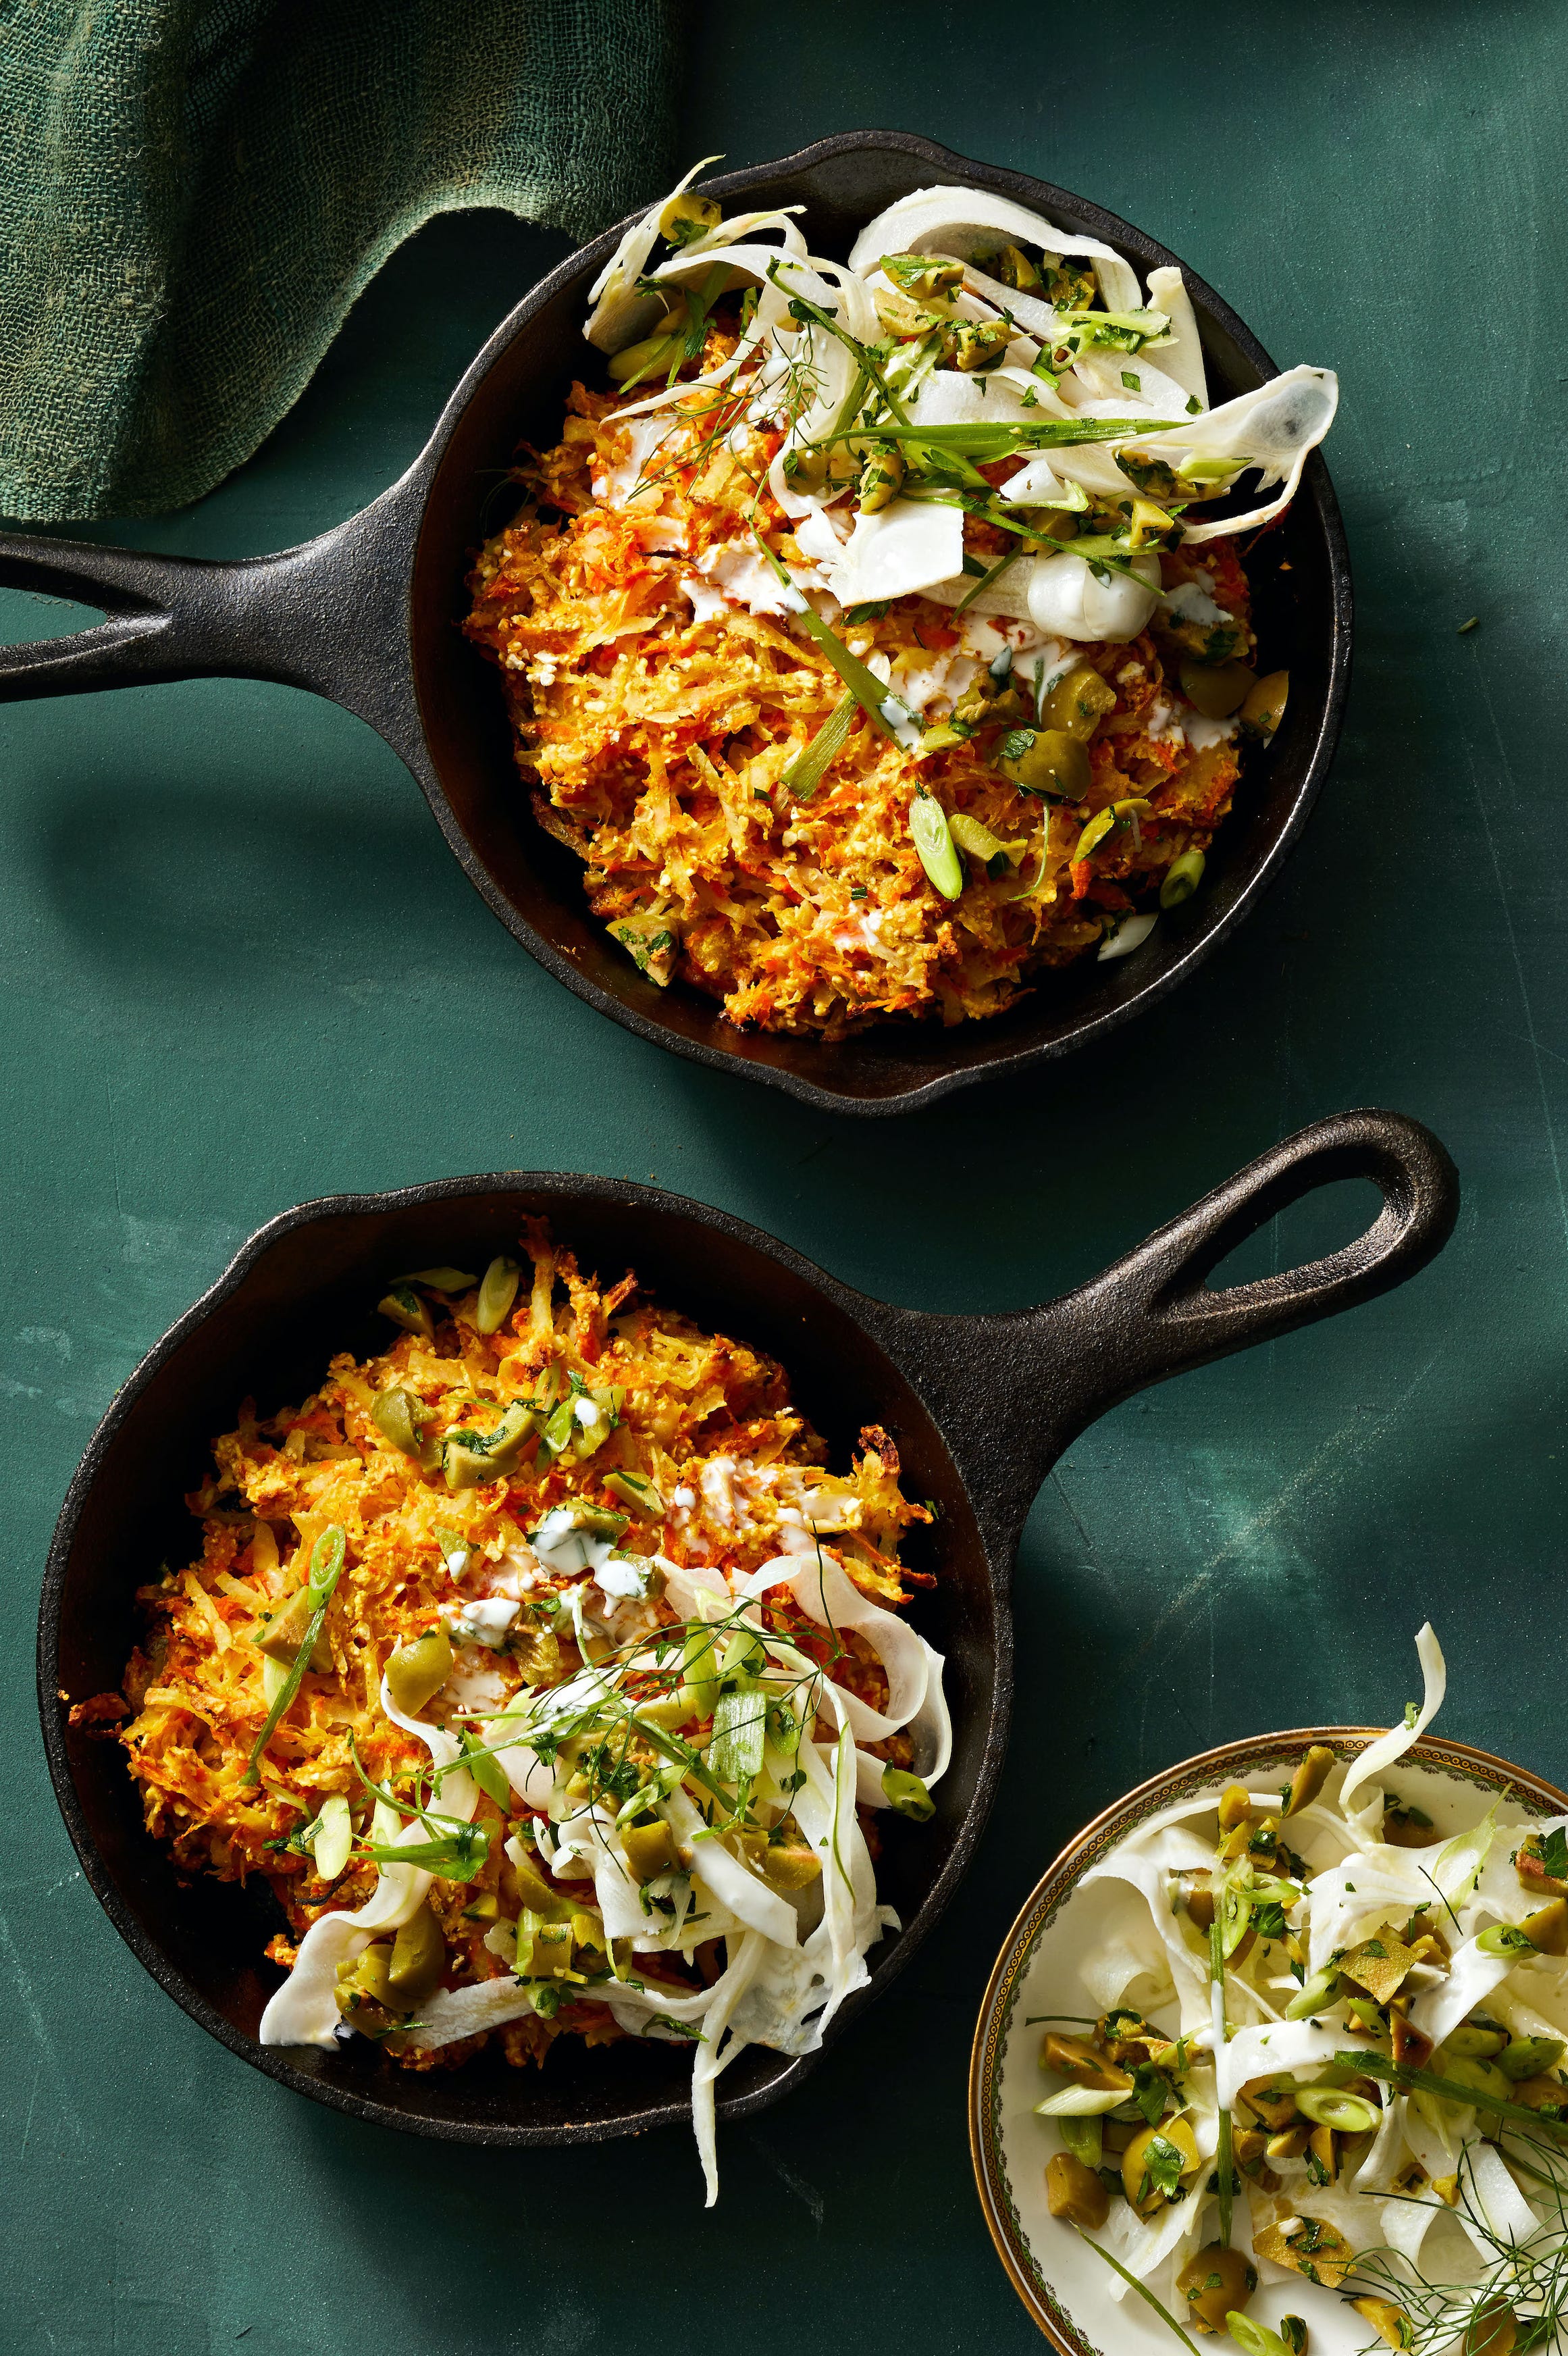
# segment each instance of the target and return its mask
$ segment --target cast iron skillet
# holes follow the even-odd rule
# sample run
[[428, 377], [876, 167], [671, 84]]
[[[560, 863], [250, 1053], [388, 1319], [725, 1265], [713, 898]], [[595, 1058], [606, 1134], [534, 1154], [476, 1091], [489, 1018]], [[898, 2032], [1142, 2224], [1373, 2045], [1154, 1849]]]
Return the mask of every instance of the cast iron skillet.
[[[449, 1180], [383, 1195], [328, 1198], [284, 1213], [257, 1233], [214, 1287], [159, 1343], [116, 1398], [69, 1490], [48, 1560], [40, 1612], [38, 1691], [46, 1746], [59, 1800], [87, 1877], [118, 1929], [160, 1985], [230, 2050], [299, 2092], [376, 2122], [472, 2143], [528, 2145], [614, 2136], [687, 2114], [690, 2061], [667, 2045], [634, 2042], [591, 2053], [563, 2040], [542, 2072], [512, 2070], [486, 2052], [456, 2072], [410, 2073], [380, 2061], [363, 2040], [332, 2052], [261, 2048], [257, 2022], [279, 1974], [261, 1954], [280, 1920], [266, 1892], [177, 1880], [165, 1854], [146, 1837], [119, 1743], [69, 1729], [66, 1705], [118, 1687], [137, 1627], [133, 1591], [160, 1563], [189, 1560], [194, 1535], [180, 1498], [203, 1476], [211, 1435], [230, 1426], [247, 1393], [266, 1411], [313, 1388], [332, 1351], [384, 1347], [386, 1328], [369, 1309], [390, 1275], [412, 1266], [482, 1258], [513, 1239], [522, 1215], [548, 1215], [558, 1237], [609, 1280], [630, 1265], [664, 1301], [779, 1355], [798, 1400], [844, 1462], [862, 1423], [881, 1421], [898, 1441], [908, 1494], [941, 1503], [923, 1556], [939, 1581], [914, 1604], [915, 1621], [946, 1656], [955, 1753], [928, 1826], [886, 1818], [881, 1886], [906, 1928], [873, 1950], [871, 1987], [844, 2007], [831, 2034], [892, 1978], [950, 1900], [980, 1837], [1003, 1762], [1013, 1680], [1008, 1579], [1034, 1493], [1060, 1454], [1093, 1418], [1146, 1386], [1370, 1299], [1411, 1277], [1444, 1245], [1457, 1215], [1457, 1179], [1444, 1148], [1418, 1124], [1384, 1111], [1356, 1111], [1320, 1122], [1275, 1148], [1092, 1282], [1046, 1305], [1007, 1315], [939, 1316], [870, 1301], [729, 1215], [656, 1190], [593, 1177], [510, 1173]], [[1373, 1226], [1331, 1258], [1255, 1282], [1211, 1291], [1204, 1280], [1241, 1239], [1307, 1191], [1345, 1177], [1371, 1178], [1384, 1199]], [[721, 2082], [720, 2111], [735, 2115], [776, 2099], [811, 2066], [759, 2049], [745, 2052]], [[1040, 1707], [1063, 1664], [1029, 1663], [1029, 1697]]]
[[[579, 862], [535, 825], [516, 776], [495, 671], [458, 633], [471, 552], [507, 519], [504, 479], [519, 436], [547, 444], [559, 438], [562, 400], [575, 375], [599, 383], [603, 361], [581, 339], [586, 289], [621, 233], [615, 230], [561, 263], [508, 316], [471, 366], [410, 472], [362, 513], [299, 549], [241, 562], [197, 562], [51, 540], [0, 535], [0, 584], [52, 592], [107, 609], [102, 625], [55, 641], [0, 651], [0, 701], [218, 673], [278, 680], [325, 694], [371, 723], [410, 766], [463, 869], [505, 926], [559, 980], [640, 1035], [708, 1065], [746, 1072], [817, 1107], [870, 1113], [907, 1109], [987, 1075], [1011, 1075], [1101, 1036], [1174, 988], [1255, 904], [1300, 832], [1334, 752], [1349, 681], [1351, 595], [1344, 533], [1326, 469], [1315, 453], [1288, 518], [1259, 542], [1251, 566], [1264, 665], [1291, 670], [1291, 701], [1279, 737], [1253, 767], [1211, 861], [1204, 889], [1131, 957], [1050, 978], [1007, 1016], [955, 1027], [891, 1023], [839, 1044], [736, 1031], [699, 992], [645, 980], [585, 910]], [[804, 202], [812, 249], [842, 256], [865, 220], [917, 186], [958, 182], [998, 192], [1118, 248], [1144, 273], [1177, 257], [1100, 208], [1047, 184], [965, 159], [909, 134], [849, 134], [710, 184], [717, 193], [758, 206]], [[1277, 370], [1233, 311], [1188, 271], [1216, 400], [1251, 388]]]

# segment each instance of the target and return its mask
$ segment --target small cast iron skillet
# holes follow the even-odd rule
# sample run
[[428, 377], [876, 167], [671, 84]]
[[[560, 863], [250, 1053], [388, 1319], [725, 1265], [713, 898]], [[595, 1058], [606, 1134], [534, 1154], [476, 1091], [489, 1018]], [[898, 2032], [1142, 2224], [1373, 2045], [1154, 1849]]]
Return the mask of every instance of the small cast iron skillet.
[[[301, 548], [241, 562], [197, 562], [46, 539], [0, 535], [0, 584], [56, 593], [106, 608], [104, 624], [52, 642], [0, 651], [0, 701], [213, 674], [274, 680], [325, 694], [371, 723], [411, 768], [462, 867], [504, 926], [560, 981], [640, 1035], [710, 1066], [748, 1073], [821, 1108], [886, 1113], [929, 1102], [986, 1075], [1012, 1075], [1103, 1035], [1168, 994], [1254, 905], [1300, 832], [1333, 755], [1349, 684], [1351, 599], [1345, 537], [1325, 466], [1315, 454], [1288, 517], [1256, 545], [1250, 565], [1264, 668], [1290, 669], [1291, 701], [1280, 734], [1250, 772], [1211, 858], [1203, 891], [1131, 957], [1047, 978], [1007, 1016], [955, 1027], [890, 1023], [840, 1044], [738, 1032], [700, 992], [646, 981], [585, 909], [579, 862], [535, 825], [514, 766], [495, 670], [459, 634], [471, 552], [506, 520], [505, 477], [520, 436], [547, 446], [559, 438], [564, 397], [574, 376], [600, 383], [603, 360], [581, 338], [587, 288], [620, 235], [616, 229], [562, 262], [512, 312], [475, 360], [411, 470], [362, 513]], [[801, 203], [812, 250], [842, 256], [865, 221], [915, 187], [958, 183], [998, 192], [1120, 250], [1143, 273], [1178, 258], [1132, 227], [1065, 190], [963, 157], [908, 134], [851, 133], [710, 184], [717, 194], [757, 207]], [[1277, 373], [1274, 362], [1229, 306], [1188, 271], [1216, 402]]]
[[[314, 1388], [332, 1352], [384, 1347], [386, 1328], [369, 1309], [393, 1273], [442, 1261], [471, 1265], [512, 1239], [524, 1215], [543, 1215], [585, 1265], [613, 1278], [629, 1265], [662, 1301], [779, 1356], [797, 1399], [844, 1462], [862, 1424], [880, 1421], [897, 1440], [907, 1493], [942, 1506], [914, 1560], [939, 1576], [913, 1606], [915, 1622], [945, 1655], [955, 1751], [927, 1826], [886, 1818], [880, 1885], [906, 1928], [873, 1950], [871, 1987], [844, 2007], [832, 2033], [899, 1970], [952, 1897], [980, 1837], [1002, 1765], [1014, 1676], [1008, 1586], [1019, 1537], [1037, 1489], [1061, 1451], [1097, 1416], [1147, 1385], [1369, 1300], [1412, 1276], [1443, 1246], [1457, 1215], [1457, 1179], [1444, 1148], [1420, 1125], [1384, 1111], [1354, 1111], [1317, 1124], [1267, 1153], [1091, 1283], [1046, 1305], [1007, 1315], [940, 1316], [884, 1304], [851, 1290], [785, 1247], [723, 1213], [650, 1188], [591, 1177], [504, 1173], [305, 1205], [271, 1221], [152, 1352], [115, 1398], [69, 1487], [48, 1560], [40, 1612], [39, 1691], [45, 1742], [59, 1803], [89, 1881], [124, 1938], [163, 1987], [229, 2049], [297, 2091], [374, 2121], [466, 2142], [528, 2145], [618, 2135], [687, 2114], [690, 2062], [667, 2046], [627, 2042], [592, 2054], [563, 2040], [542, 2072], [512, 2070], [486, 2052], [456, 2072], [410, 2073], [381, 2061], [363, 2040], [331, 2052], [261, 2048], [256, 2026], [279, 1974], [261, 1954], [280, 1917], [264, 1890], [178, 1880], [164, 1851], [147, 1838], [119, 1743], [69, 1729], [66, 1705], [118, 1687], [138, 1627], [133, 1594], [160, 1561], [187, 1562], [194, 1537], [181, 1497], [203, 1477], [208, 1446], [249, 1393], [265, 1412]], [[1311, 1189], [1345, 1177], [1371, 1178], [1384, 1200], [1372, 1226], [1330, 1258], [1255, 1282], [1210, 1291], [1204, 1279], [1243, 1237]], [[721, 2083], [720, 2110], [732, 2115], [773, 2101], [811, 2066], [760, 2049], [743, 2054]], [[1043, 1705], [1056, 1664], [1030, 1664], [1030, 1697]]]

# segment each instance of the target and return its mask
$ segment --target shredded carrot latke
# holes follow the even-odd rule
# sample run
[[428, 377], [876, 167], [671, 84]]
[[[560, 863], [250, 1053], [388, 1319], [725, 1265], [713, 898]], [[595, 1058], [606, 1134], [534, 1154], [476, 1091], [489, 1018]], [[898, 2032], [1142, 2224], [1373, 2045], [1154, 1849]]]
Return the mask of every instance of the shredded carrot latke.
[[[1179, 666], [1190, 655], [1219, 659], [1168, 606], [1131, 643], [1082, 645], [1072, 656], [1109, 691], [1088, 710], [1091, 783], [1077, 804], [1023, 793], [997, 763], [1008, 730], [1038, 716], [1024, 687], [1001, 694], [969, 735], [939, 750], [906, 751], [860, 714], [814, 795], [797, 802], [784, 776], [845, 695], [838, 673], [800, 625], [712, 597], [695, 605], [682, 585], [703, 553], [761, 535], [786, 561], [799, 555], [765, 479], [782, 432], [744, 424], [744, 378], [736, 392], [701, 393], [641, 477], [614, 399], [573, 386], [563, 441], [521, 467], [531, 498], [517, 520], [485, 545], [473, 573], [468, 633], [501, 667], [519, 761], [539, 822], [582, 860], [590, 906], [655, 981], [681, 980], [718, 998], [736, 1024], [836, 1036], [895, 1015], [948, 1022], [999, 1013], [1035, 975], [1093, 951], [1121, 914], [1155, 905], [1163, 873], [1183, 851], [1204, 851], [1230, 807], [1240, 767], [1235, 744], [1170, 726]], [[916, 594], [840, 622], [849, 649], [897, 685], [947, 661], [961, 716], [965, 688], [985, 666], [964, 654], [965, 616]], [[911, 836], [910, 809], [922, 787], [954, 815], [977, 819], [1007, 850], [987, 864], [969, 860], [962, 895], [948, 901], [929, 880]], [[1163, 557], [1166, 589], [1195, 580], [1234, 624], [1222, 652], [1246, 658], [1253, 643], [1247, 584], [1233, 541], [1219, 540]], [[1004, 533], [974, 516], [965, 520], [965, 552], [985, 568], [1008, 549]], [[1086, 823], [1113, 804], [1137, 804], [1079, 857]], [[704, 365], [734, 347], [715, 332]], [[928, 723], [954, 707], [940, 698], [924, 704]]]
[[[202, 1529], [200, 1555], [139, 1590], [148, 1631], [129, 1662], [123, 1692], [78, 1704], [73, 1722], [124, 1745], [149, 1828], [185, 1870], [231, 1881], [263, 1876], [290, 1926], [267, 1950], [281, 1964], [320, 1914], [360, 1906], [377, 1883], [377, 1864], [361, 1855], [374, 1804], [366, 1778], [403, 1797], [430, 1766], [424, 1749], [381, 1711], [381, 1677], [393, 1653], [485, 1597], [523, 1597], [505, 1644], [468, 1644], [454, 1629], [452, 1676], [432, 1707], [443, 1719], [502, 1710], [521, 1687], [556, 1687], [584, 1665], [571, 1611], [558, 1601], [580, 1585], [609, 1628], [589, 1635], [589, 1647], [650, 1640], [673, 1618], [655, 1573], [643, 1597], [614, 1609], [576, 1572], [543, 1571], [528, 1541], [550, 1510], [575, 1504], [622, 1513], [621, 1555], [722, 1570], [736, 1581], [779, 1553], [781, 1520], [805, 1513], [860, 1590], [886, 1608], [907, 1600], [898, 1558], [901, 1533], [930, 1515], [900, 1494], [898, 1453], [886, 1431], [868, 1427], [850, 1472], [830, 1474], [826, 1444], [791, 1403], [785, 1371], [769, 1356], [641, 1298], [630, 1273], [606, 1291], [532, 1223], [517, 1304], [495, 1333], [479, 1331], [476, 1290], [445, 1295], [423, 1285], [432, 1332], [405, 1331], [378, 1357], [335, 1356], [325, 1381], [303, 1405], [259, 1420], [251, 1401], [214, 1446], [214, 1472], [187, 1501]], [[581, 1880], [558, 1885], [540, 1858], [530, 1901], [504, 1849], [541, 1811], [481, 1795], [476, 1821], [491, 1837], [476, 1876], [432, 1881], [429, 1901], [447, 1944], [441, 1984], [453, 1988], [508, 1968], [485, 1935], [547, 1889], [580, 1926], [596, 1918]], [[312, 1667], [246, 1779], [269, 1708], [259, 1638], [300, 1587], [319, 1540], [338, 1529], [346, 1553]], [[456, 1430], [484, 1435], [510, 1405], [605, 1401], [598, 1419], [571, 1420], [559, 1454], [541, 1437], [510, 1474], [453, 1488], [440, 1443]], [[806, 1620], [780, 1589], [763, 1616], [875, 1708], [888, 1692], [880, 1662], [851, 1630], [834, 1636]], [[531, 2017], [490, 2032], [512, 2062], [538, 2060], [563, 2030], [604, 2042], [624, 2033], [602, 2005], [564, 2001], [553, 2018]], [[357, 1852], [329, 1885], [302, 1839], [333, 1794], [348, 1801]], [[392, 2022], [383, 2049], [408, 2067], [450, 2066], [486, 2039], [421, 2051], [401, 2045]], [[689, 1964], [679, 1954], [638, 1955], [643, 1976], [701, 1987], [702, 1948]], [[411, 1454], [371, 1410], [400, 1391], [416, 1402]], [[628, 1480], [654, 1497], [652, 1518], [625, 1513]], [[908, 1764], [910, 1742], [897, 1734], [877, 1748], [894, 1766]]]

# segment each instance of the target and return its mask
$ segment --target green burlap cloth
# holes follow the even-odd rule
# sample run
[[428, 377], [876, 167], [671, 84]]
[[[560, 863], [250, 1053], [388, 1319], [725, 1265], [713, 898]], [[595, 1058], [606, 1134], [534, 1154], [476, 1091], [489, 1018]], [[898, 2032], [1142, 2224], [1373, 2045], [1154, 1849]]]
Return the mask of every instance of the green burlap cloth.
[[248, 456], [299, 395], [354, 300], [391, 251], [436, 211], [496, 206], [581, 237], [650, 198], [667, 174], [680, 0], [0, 0], [0, 513], [37, 522], [155, 513], [196, 499]]

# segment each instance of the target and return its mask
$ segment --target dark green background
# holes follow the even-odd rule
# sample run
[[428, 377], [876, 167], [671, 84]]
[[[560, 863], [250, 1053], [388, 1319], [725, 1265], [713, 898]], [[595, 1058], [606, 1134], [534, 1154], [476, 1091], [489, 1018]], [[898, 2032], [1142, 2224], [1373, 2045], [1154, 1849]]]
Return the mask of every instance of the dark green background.
[[[833, 1120], [638, 1044], [536, 970], [468, 890], [400, 764], [355, 720], [282, 688], [205, 681], [0, 712], [0, 936], [5, 961], [5, 1301], [0, 1335], [10, 1658], [0, 1934], [7, 1993], [0, 2064], [11, 2194], [0, 2276], [0, 2345], [130, 2356], [516, 2350], [597, 2356], [643, 2344], [1027, 2349], [1039, 2343], [990, 2252], [968, 2174], [963, 2084], [976, 2000], [1008, 1920], [1064, 1835], [1136, 1778], [1196, 1748], [1254, 1728], [1396, 1713], [1416, 1682], [1412, 1634], [1429, 1613], [1451, 1664], [1445, 1729], [1565, 1777], [1560, 1639], [1567, 944], [1559, 873], [1565, 281], [1561, 184], [1568, 16], [1547, 5], [1168, 9], [879, 8], [732, 1], [699, 11], [681, 149], [752, 162], [838, 129], [890, 121], [1074, 187], [1142, 224], [1225, 292], [1279, 360], [1337, 365], [1345, 398], [1328, 455], [1352, 538], [1360, 614], [1355, 694], [1337, 768], [1285, 880], [1245, 933], [1167, 1007], [1091, 1057], [905, 1122]], [[734, 1209], [870, 1291], [928, 1307], [1014, 1306], [1069, 1286], [1308, 1118], [1361, 1102], [1421, 1115], [1450, 1145], [1466, 1184], [1460, 1231], [1435, 1269], [1371, 1310], [1135, 1400], [1078, 1441], [1040, 1500], [1019, 1562], [1020, 1701], [1004, 1794], [963, 1900], [907, 1974], [790, 2104], [722, 2136], [723, 2202], [707, 2218], [685, 2135], [574, 2151], [486, 2158], [363, 2129], [272, 2086], [210, 2042], [144, 1977], [83, 1887], [46, 1784], [27, 1665], [40, 1562], [67, 1478], [115, 1386], [258, 1222], [300, 1197], [515, 1164], [633, 1174]], [[348, 515], [413, 457], [461, 366], [560, 245], [494, 216], [441, 220], [389, 265], [302, 404], [250, 466], [197, 510], [121, 536], [176, 551], [232, 556], [290, 543]], [[1253, 1250], [1253, 1266], [1310, 1256], [1349, 1234], [1362, 1203], [1306, 1205]], [[18, 640], [70, 616], [15, 596], [2, 616]]]

